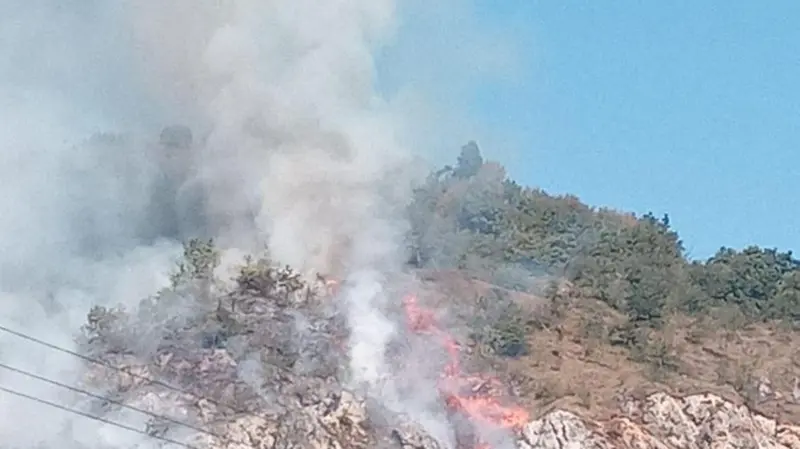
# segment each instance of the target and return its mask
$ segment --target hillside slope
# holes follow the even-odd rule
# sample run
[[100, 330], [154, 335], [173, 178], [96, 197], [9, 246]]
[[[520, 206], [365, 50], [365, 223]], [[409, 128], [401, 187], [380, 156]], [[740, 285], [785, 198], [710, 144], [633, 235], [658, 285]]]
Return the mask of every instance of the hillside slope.
[[100, 401], [92, 409], [103, 417], [122, 417], [131, 404], [162, 417], [147, 424], [151, 435], [189, 441], [190, 447], [261, 448], [439, 447], [486, 448], [800, 448], [800, 358], [796, 349], [800, 343], [800, 263], [789, 252], [753, 247], [737, 250], [724, 248], [707, 261], [690, 261], [668, 217], [641, 216], [588, 207], [572, 196], [553, 196], [539, 190], [523, 188], [507, 178], [501, 165], [483, 161], [476, 144], [466, 145], [456, 165], [433, 173], [409, 205], [408, 268], [383, 284], [385, 325], [394, 331], [382, 354], [373, 354], [375, 365], [366, 385], [355, 381], [350, 360], [355, 351], [348, 333], [354, 323], [338, 292], [345, 286], [325, 279], [306, 279], [266, 258], [245, 260], [233, 273], [219, 274], [219, 251], [209, 242], [190, 240], [171, 286], [131, 310], [92, 309], [80, 350], [106, 365], [87, 364], [86, 388], [110, 393], [122, 406]]
[[[179, 440], [197, 448], [351, 448], [384, 447], [417, 448], [478, 447], [491, 437], [491, 447], [549, 448], [800, 448], [800, 391], [792, 391], [787, 375], [798, 371], [795, 341], [778, 339], [765, 327], [742, 328], [727, 339], [712, 334], [684, 337], [669, 366], [659, 366], [650, 359], [633, 357], [629, 348], [612, 345], [589, 331], [604, 325], [587, 325], [586, 316], [610, 325], [625, 317], [601, 302], [589, 303], [566, 284], [539, 292], [516, 292], [452, 271], [413, 271], [397, 281], [397, 307], [387, 311], [401, 323], [392, 359], [399, 363], [384, 382], [403, 395], [436, 394], [417, 374], [423, 366], [439, 366], [447, 374], [448, 357], [435, 349], [436, 332], [414, 332], [420, 321], [402, 313], [403, 290], [415, 288], [420, 310], [430, 310], [460, 347], [457, 362], [470, 379], [480, 379], [460, 400], [477, 398], [497, 404], [496, 411], [523, 410], [527, 418], [519, 425], [499, 425], [495, 431], [481, 427], [480, 409], [453, 408], [447, 397], [427, 404], [429, 414], [378, 399], [347, 381], [347, 331], [333, 291], [323, 280], [308, 282], [264, 259], [244, 264], [227, 286], [213, 275], [215, 263], [196, 259], [215, 254], [188, 245], [183, 276], [176, 276], [174, 286], [143, 302], [136, 311], [94, 309], [90, 314], [82, 346], [84, 353], [119, 369], [89, 363], [85, 387], [110, 391], [121, 403], [194, 426], [194, 431], [163, 418], [150, 420], [148, 430], [152, 435]], [[507, 357], [502, 342], [510, 338], [506, 310], [514, 310], [515, 324], [525, 328], [526, 350]], [[97, 403], [94, 412], [110, 420], [122, 416], [125, 408]], [[752, 366], [754, 370], [713, 378], [721, 366]], [[667, 336], [668, 322], [658, 333]], [[770, 363], [757, 365], [758, 357]]]

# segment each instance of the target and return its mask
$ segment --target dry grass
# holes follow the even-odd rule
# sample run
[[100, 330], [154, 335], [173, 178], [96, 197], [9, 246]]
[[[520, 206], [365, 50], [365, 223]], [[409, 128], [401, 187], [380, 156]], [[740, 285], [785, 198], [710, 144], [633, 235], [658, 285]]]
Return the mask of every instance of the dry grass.
[[[604, 305], [585, 299], [586, 305], [570, 307], [570, 316], [563, 320], [558, 332], [546, 330], [538, 331], [529, 336], [535, 350], [525, 357], [507, 364], [511, 373], [534, 380], [532, 389], [522, 394], [527, 406], [539, 414], [548, 412], [554, 405], [597, 418], [607, 417], [618, 411], [619, 397], [627, 395], [642, 395], [661, 390], [678, 396], [707, 392], [714, 393], [736, 403], [743, 403], [760, 412], [784, 422], [800, 423], [800, 400], [793, 398], [794, 378], [800, 378], [800, 334], [787, 331], [775, 326], [754, 326], [733, 331], [726, 330], [711, 320], [698, 321], [685, 317], [674, 317], [654, 338], [670, 350], [676, 361], [675, 368], [655, 367], [650, 363], [632, 361], [630, 350], [608, 344], [604, 332], [618, 317]], [[770, 393], [763, 389], [764, 381], [768, 381]]]
[[[538, 317], [543, 325], [535, 327], [529, 335], [530, 353], [517, 359], [491, 360], [493, 367], [507, 378], [519, 401], [537, 417], [557, 408], [567, 409], [591, 418], [603, 419], [619, 412], [620, 399], [629, 396], [640, 397], [659, 390], [678, 396], [709, 392], [750, 407], [782, 422], [800, 423], [800, 398], [794, 399], [795, 378], [800, 378], [800, 334], [774, 325], [745, 326], [733, 316], [723, 314], [702, 319], [679, 316], [671, 318], [662, 329], [651, 336], [651, 347], [674, 363], [657, 366], [651, 361], [635, 361], [629, 348], [609, 345], [608, 330], [625, 319], [604, 304], [587, 298], [571, 298], [568, 304], [552, 307], [541, 296], [511, 293], [508, 297], [522, 305], [526, 312]], [[473, 298], [497, 293], [498, 289], [482, 282], [467, 280], [453, 272], [429, 276], [452, 308], [464, 310], [464, 305], [452, 304], [453, 298]], [[769, 383], [769, 394], [762, 388], [765, 380]]]

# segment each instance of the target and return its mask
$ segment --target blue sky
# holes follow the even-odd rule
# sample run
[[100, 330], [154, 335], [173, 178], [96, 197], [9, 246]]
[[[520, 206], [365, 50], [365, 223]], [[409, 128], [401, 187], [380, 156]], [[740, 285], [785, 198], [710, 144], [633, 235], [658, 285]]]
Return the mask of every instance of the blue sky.
[[[392, 55], [414, 55], [419, 65], [449, 66], [441, 69], [422, 68], [428, 72], [429, 94], [439, 94], [463, 116], [443, 128], [444, 139], [435, 143], [445, 151], [455, 152], [460, 140], [444, 148], [446, 137], [461, 139], [474, 133], [488, 156], [505, 163], [512, 179], [557, 193], [574, 193], [588, 203], [637, 212], [669, 213], [692, 258], [707, 258], [723, 245], [737, 247], [753, 244], [784, 249], [800, 249], [800, 62], [800, 1], [748, 2], [707, 1], [639, 2], [571, 2], [523, 0], [477, 0], [465, 11], [451, 15], [417, 15], [407, 10], [400, 36], [381, 67], [392, 67]], [[478, 63], [446, 58], [448, 45], [454, 49], [471, 40]], [[494, 62], [510, 66], [486, 77], [487, 53], [505, 55]], [[447, 95], [450, 83], [465, 84]], [[408, 82], [408, 68], [396, 77]], [[384, 69], [382, 79], [392, 81], [392, 74]], [[475, 45], [475, 35], [490, 37]]]

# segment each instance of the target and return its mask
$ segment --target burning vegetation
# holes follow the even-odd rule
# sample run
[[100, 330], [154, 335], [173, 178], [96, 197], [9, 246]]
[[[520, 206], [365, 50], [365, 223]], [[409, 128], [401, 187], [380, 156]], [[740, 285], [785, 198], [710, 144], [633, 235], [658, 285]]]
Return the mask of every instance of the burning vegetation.
[[445, 349], [449, 359], [443, 369], [437, 385], [440, 394], [455, 422], [465, 417], [469, 425], [456, 428], [456, 436], [459, 446], [465, 448], [490, 448], [488, 444], [480, 440], [472, 426], [483, 428], [508, 430], [518, 432], [529, 422], [529, 414], [522, 408], [502, 405], [498, 399], [492, 396], [492, 392], [502, 388], [497, 378], [480, 375], [470, 375], [462, 372], [460, 347], [456, 340], [440, 326], [433, 312], [420, 306], [416, 295], [408, 294], [402, 299], [406, 318], [406, 323], [410, 331], [428, 335]]
[[[393, 440], [404, 449], [502, 449], [512, 436], [530, 438], [529, 412], [567, 395], [580, 399], [587, 409], [593, 406], [593, 391], [562, 388], [557, 384], [519, 375], [501, 379], [473, 366], [472, 343], [490, 347], [498, 357], [527, 358], [526, 343], [534, 338], [517, 301], [488, 301], [477, 292], [448, 295], [450, 314], [441, 318], [428, 303], [428, 291], [406, 278], [410, 272], [423, 277], [426, 262], [437, 263], [433, 247], [420, 244], [441, 239], [417, 235], [414, 266], [382, 286], [388, 303], [375, 306], [398, 328], [381, 357], [387, 358], [386, 374], [399, 396], [427, 396], [414, 405], [437, 409], [429, 416], [370, 402], [372, 391], [352, 381], [347, 359], [353, 357], [353, 316], [348, 316], [350, 279], [338, 281], [321, 275], [311, 280], [268, 257], [246, 258], [230, 279], [220, 274], [222, 256], [212, 242], [190, 240], [169, 287], [131, 309], [96, 307], [90, 312], [81, 345], [83, 354], [101, 361], [106, 367], [90, 364], [85, 385], [117, 400], [88, 404], [92, 415], [111, 420], [125, 416], [119, 403], [135, 405], [165, 419], [149, 421], [146, 427], [161, 436], [190, 441], [193, 448], [266, 448], [331, 447], [344, 448], [389, 447]], [[669, 347], [653, 338], [668, 321], [657, 298], [642, 290], [640, 295], [626, 294], [619, 313], [589, 322], [571, 323], [594, 317], [577, 310], [569, 314], [556, 313], [564, 306], [588, 302], [584, 283], [598, 278], [586, 276], [586, 259], [578, 259], [579, 263], [562, 269], [573, 282], [547, 293], [547, 303], [553, 310], [535, 323], [538, 356], [552, 358], [554, 367], [539, 376], [556, 376], [564, 383], [572, 381], [565, 373], [580, 372], [588, 365], [608, 367], [604, 376], [585, 376], [593, 383], [618, 379], [617, 366], [589, 358], [589, 351], [565, 351], [563, 345], [608, 340], [613, 347], [630, 346], [630, 355], [659, 368], [661, 374], [679, 367]], [[436, 273], [486, 279], [470, 284], [473, 290], [481, 283], [507, 295], [533, 290], [526, 280], [535, 277], [529, 266], [521, 277], [513, 271], [486, 271], [484, 267], [515, 267], [510, 261], [491, 257], [517, 257], [520, 247], [511, 245], [498, 255], [484, 243], [502, 244], [483, 223], [486, 204], [475, 210], [453, 207], [470, 201], [448, 196], [445, 188], [441, 198], [421, 198], [453, 213], [451, 225], [476, 225], [474, 247], [483, 251], [483, 260], [459, 256], [449, 261], [458, 267], [448, 271], [438, 264]], [[645, 216], [639, 223], [621, 224], [620, 235], [647, 236], [674, 237], [666, 224]], [[483, 165], [474, 172], [456, 171], [443, 181], [466, 188], [460, 194], [498, 180], [495, 172], [481, 173]], [[178, 420], [213, 436], [206, 444], [177, 430]], [[530, 391], [518, 395], [527, 408], [514, 405], [504, 390], [525, 381]], [[469, 343], [449, 320], [453, 316], [479, 322], [470, 325]], [[618, 296], [595, 291], [592, 304], [614, 300]], [[780, 260], [784, 269], [796, 276], [796, 262]], [[583, 364], [561, 367], [561, 362], [577, 355]], [[447, 431], [433, 434], [430, 416]], [[492, 188], [484, 192], [488, 197], [503, 191]], [[794, 302], [787, 289], [779, 297]], [[748, 250], [747, 257], [760, 257], [758, 252]], [[432, 386], [415, 384], [420, 380], [431, 381]], [[467, 302], [479, 311], [462, 309]], [[779, 284], [784, 291], [794, 284]], [[501, 185], [513, 192], [514, 184]], [[625, 260], [633, 266], [640, 259]], [[734, 380], [745, 389], [746, 381]]]
[[[341, 447], [356, 447], [397, 433], [402, 422], [406, 424], [401, 446], [410, 446], [409, 426], [416, 429], [413, 416], [402, 416], [382, 408], [372, 409], [359, 398], [361, 394], [341, 383], [346, 376], [348, 333], [339, 299], [348, 283], [319, 277], [307, 282], [289, 267], [280, 267], [268, 259], [247, 259], [227, 288], [218, 276], [221, 255], [212, 243], [195, 240], [186, 245], [183, 259], [172, 277], [172, 287], [144, 300], [136, 310], [95, 308], [90, 312], [82, 345], [84, 354], [129, 372], [143, 374], [133, 378], [102, 366], [90, 366], [88, 384], [138, 403], [151, 401], [152, 413], [190, 417], [193, 427], [213, 429], [215, 435], [231, 434], [225, 424], [254, 418], [295, 423], [310, 413], [312, 421], [330, 419], [318, 409], [327, 401], [340, 404], [345, 396], [355, 403], [366, 421], [356, 426], [373, 429], [369, 435], [343, 433], [326, 436], [340, 440]], [[417, 354], [433, 365], [442, 362], [435, 383], [440, 405], [447, 411], [449, 432], [460, 449], [491, 448], [485, 435], [518, 433], [528, 421], [528, 413], [520, 408], [503, 404], [498, 392], [504, 390], [499, 378], [466, 372], [462, 364], [461, 346], [429, 309], [422, 307], [416, 294], [407, 294], [393, 305], [402, 312], [397, 319], [405, 333], [426, 339], [430, 354]], [[147, 424], [160, 429], [165, 436], [178, 431], [167, 422]], [[106, 419], [114, 415], [115, 409], [97, 404], [96, 408]], [[175, 390], [166, 390], [148, 380], [169, 381]], [[289, 439], [289, 428], [274, 430]], [[354, 426], [345, 415], [339, 425]], [[435, 355], [440, 348], [446, 356], [442, 361]], [[409, 355], [400, 352], [391, 357], [402, 358]]]

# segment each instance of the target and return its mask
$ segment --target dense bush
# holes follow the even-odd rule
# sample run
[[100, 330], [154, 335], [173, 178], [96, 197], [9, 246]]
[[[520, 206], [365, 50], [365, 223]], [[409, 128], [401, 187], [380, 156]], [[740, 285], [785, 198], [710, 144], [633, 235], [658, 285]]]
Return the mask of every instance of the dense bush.
[[[503, 166], [484, 160], [476, 143], [464, 145], [455, 165], [432, 173], [425, 184], [418, 188], [408, 209], [411, 226], [408, 241], [411, 264], [418, 267], [456, 268], [509, 289], [529, 290], [534, 287], [530, 279], [560, 279], [570, 285], [570, 295], [599, 299], [628, 317], [624, 324], [601, 331], [611, 343], [627, 346], [641, 359], [654, 360], [661, 369], [674, 365], [667, 347], [653, 335], [668, 315], [676, 311], [692, 314], [733, 310], [747, 320], [783, 320], [794, 325], [800, 322], [800, 263], [791, 253], [752, 246], [741, 250], [723, 248], [706, 261], [688, 261], [678, 233], [670, 227], [669, 216], [637, 216], [588, 206], [572, 195], [555, 196], [538, 189], [525, 188], [508, 179]], [[214, 272], [221, 258], [212, 241], [192, 240], [185, 244], [183, 256], [172, 276], [171, 288], [144, 302], [139, 314], [159, 314], [157, 321], [170, 324], [165, 328], [184, 329], [181, 314], [171, 312], [187, 308], [180, 300], [187, 295], [207, 309], [223, 336], [234, 332], [219, 311]], [[474, 337], [499, 355], [518, 356], [528, 352], [526, 337], [533, 323], [528, 321], [514, 302], [499, 299], [493, 304], [485, 298], [478, 304], [486, 314], [473, 324]], [[298, 275], [287, 267], [277, 266], [267, 259], [249, 260], [241, 267], [237, 284], [239, 291], [250, 295], [282, 297], [304, 289]], [[123, 310], [98, 308], [91, 310], [85, 330], [85, 342], [119, 350], [133, 338], [126, 333], [131, 319]], [[230, 308], [234, 312], [240, 307], [234, 295]]]
[[751, 246], [742, 250], [723, 248], [706, 262], [688, 260], [677, 232], [671, 228], [668, 215], [658, 219], [652, 214], [638, 216], [589, 207], [573, 196], [553, 196], [541, 190], [522, 187], [507, 178], [501, 166], [484, 160], [476, 144], [472, 142], [463, 147], [455, 165], [432, 174], [425, 185], [417, 191], [409, 210], [412, 226], [410, 245], [413, 263], [422, 266], [473, 269], [480, 275], [495, 277], [501, 266], [518, 274], [516, 281], [502, 280], [507, 288], [525, 288], [521, 277], [546, 273], [566, 277], [586, 296], [598, 298], [626, 314], [634, 327], [658, 328], [666, 314], [677, 310], [694, 314], [717, 308], [736, 307], [751, 320], [785, 320], [794, 323], [800, 320], [800, 263], [791, 253]]
[[504, 295], [495, 298], [479, 297], [477, 303], [478, 312], [473, 318], [471, 325], [472, 332], [471, 337], [477, 342], [488, 348], [496, 355], [507, 357], [518, 357], [528, 354], [530, 349], [527, 337], [533, 325], [523, 312], [519, 305]]

